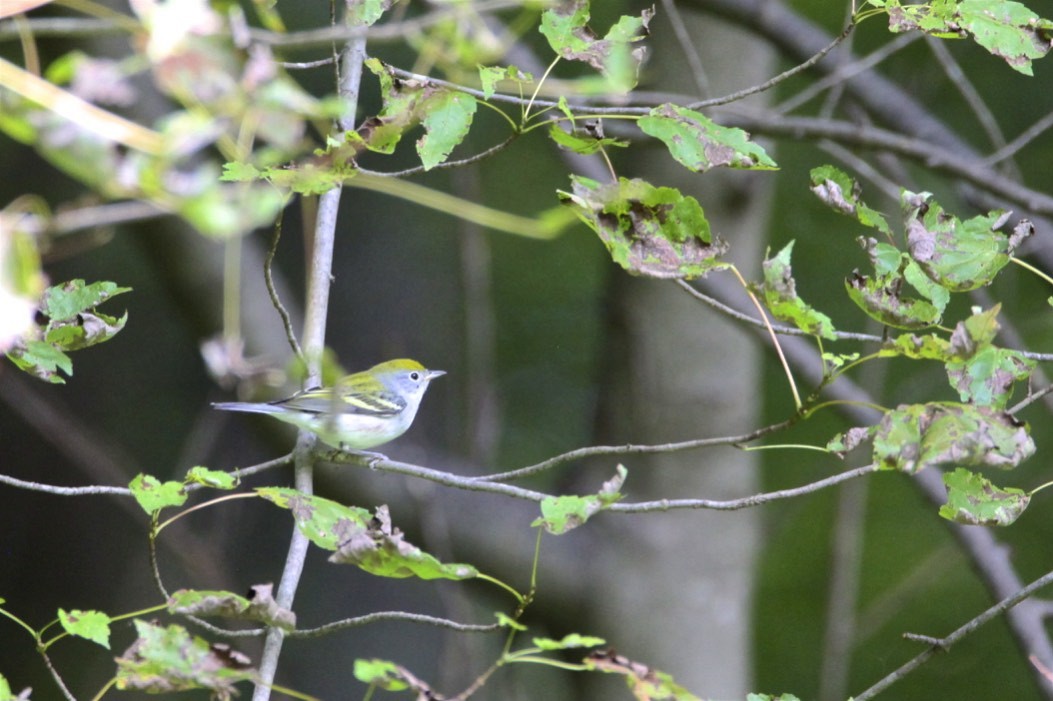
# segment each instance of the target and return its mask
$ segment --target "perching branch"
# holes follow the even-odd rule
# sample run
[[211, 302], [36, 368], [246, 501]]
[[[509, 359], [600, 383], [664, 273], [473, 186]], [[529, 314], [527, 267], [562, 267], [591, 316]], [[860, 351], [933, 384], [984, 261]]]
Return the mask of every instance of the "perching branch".
[[[333, 254], [341, 190], [337, 186], [320, 197], [312, 244], [310, 248], [302, 345], [306, 366], [306, 386], [320, 385], [322, 354], [324, 350]], [[349, 41], [341, 51], [338, 92], [348, 103], [347, 117], [342, 118], [337, 125], [339, 132], [353, 129], [363, 62], [365, 55], [365, 37], [360, 36]], [[287, 609], [292, 608], [309, 545], [308, 539], [297, 529], [293, 529], [289, 551], [275, 599], [278, 605]], [[268, 631], [259, 667], [259, 675], [253, 697], [254, 701], [268, 701], [285, 633], [279, 627], [271, 627]], [[295, 486], [302, 494], [313, 494], [313, 481], [315, 435], [300, 429], [295, 450]]]

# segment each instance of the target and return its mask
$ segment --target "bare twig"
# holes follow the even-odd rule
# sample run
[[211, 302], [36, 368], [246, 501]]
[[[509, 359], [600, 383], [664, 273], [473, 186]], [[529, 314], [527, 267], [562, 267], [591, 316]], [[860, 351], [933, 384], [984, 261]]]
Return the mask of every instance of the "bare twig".
[[617, 446], [595, 446], [583, 447], [560, 454], [533, 465], [497, 474], [474, 477], [475, 481], [492, 483], [516, 480], [543, 472], [568, 462], [596, 456], [669, 453], [718, 446], [740, 446], [774, 432], [782, 430], [792, 425], [796, 419], [791, 419], [758, 429], [751, 432], [739, 435], [696, 439], [662, 444], [640, 445], [628, 444]]
[[758, 494], [737, 499], [727, 500], [693, 499], [665, 499], [645, 502], [612, 504], [607, 510], [616, 513], [637, 513], [662, 512], [677, 509], [704, 509], [724, 511], [731, 511], [754, 507], [774, 501], [791, 498], [813, 493], [880, 470], [879, 466], [873, 464], [849, 470], [799, 487]]
[[[866, 465], [797, 487], [728, 500], [696, 499], [665, 499], [632, 503], [621, 502], [610, 505], [606, 510], [616, 513], [643, 513], [687, 509], [703, 509], [725, 511], [739, 510], [754, 507], [773, 501], [809, 494], [879, 470], [877, 465]], [[447, 487], [496, 494], [539, 503], [552, 495], [499, 482], [486, 481], [477, 477], [469, 477], [416, 465], [381, 458], [365, 458], [371, 469], [381, 472], [388, 472], [427, 480]], [[340, 463], [347, 462], [363, 462], [363, 456], [334, 451], [324, 456], [327, 461]]]
[[63, 496], [75, 496], [108, 494], [109, 495], [131, 496], [131, 489], [121, 487], [96, 485], [77, 487], [64, 487], [23, 480], [0, 474], [0, 483], [19, 488], [34, 491]]
[[287, 339], [293, 351], [299, 360], [306, 365], [304, 355], [293, 329], [291, 317], [281, 301], [274, 284], [272, 270], [273, 261], [276, 254], [281, 235], [284, 207], [278, 214], [274, 226], [273, 237], [264, 262], [264, 274], [265, 284], [273, 306], [281, 318]]
[[953, 645], [974, 632], [987, 623], [1005, 613], [1037, 591], [1053, 582], [1053, 572], [1049, 572], [1011, 595], [1003, 599], [979, 615], [970, 620], [946, 637], [938, 639], [929, 639], [930, 647], [867, 689], [853, 697], [857, 701], [868, 701], [922, 665], [939, 652], [949, 650]]
[[289, 634], [289, 637], [305, 638], [316, 637], [347, 629], [384, 621], [404, 621], [423, 624], [461, 632], [493, 632], [501, 629], [500, 624], [467, 624], [444, 618], [401, 611], [381, 611], [333, 622], [309, 629], [301, 629]]
[[803, 62], [763, 83], [721, 97], [694, 102], [687, 106], [692, 109], [700, 109], [727, 104], [739, 101], [751, 95], [768, 90], [790, 78], [810, 68], [818, 63], [849, 36], [855, 26], [849, 23], [833, 41]]

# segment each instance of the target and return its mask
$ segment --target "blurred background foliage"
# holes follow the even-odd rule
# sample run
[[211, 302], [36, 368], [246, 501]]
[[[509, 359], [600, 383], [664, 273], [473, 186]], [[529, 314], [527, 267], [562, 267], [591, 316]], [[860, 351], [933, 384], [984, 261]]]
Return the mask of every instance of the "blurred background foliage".
[[[327, 342], [339, 364], [350, 370], [406, 355], [450, 374], [434, 385], [410, 434], [384, 450], [394, 458], [470, 473], [504, 471], [583, 445], [640, 440], [629, 419], [627, 434], [611, 435], [611, 404], [624, 397], [625, 299], [645, 290], [611, 263], [598, 240], [581, 225], [548, 242], [492, 232], [350, 183], [341, 204]], [[291, 356], [262, 285], [261, 260], [273, 233], [264, 226], [237, 244], [202, 237], [177, 218], [163, 217], [56, 236], [42, 250], [49, 279], [111, 280], [135, 290], [108, 304], [129, 313], [128, 326], [114, 341], [77, 354], [67, 385], [47, 385], [0, 366], [0, 462], [6, 475], [53, 484], [126, 484], [138, 471], [175, 479], [196, 463], [224, 469], [274, 457], [292, 445], [292, 437], [259, 420], [215, 414], [208, 405], [233, 391], [216, 385], [202, 359], [202, 343], [223, 332], [223, 304], [237, 304], [248, 357], [286, 371]], [[881, 474], [856, 484], [762, 507], [757, 516], [756, 578], [744, 595], [752, 603], [751, 652], [742, 661], [752, 690], [832, 699], [830, 688], [862, 689], [920, 650], [901, 633], [945, 634], [992, 603], [943, 521], [904, 475]], [[41, 626], [60, 607], [126, 611], [157, 602], [147, 566], [145, 515], [108, 497], [55, 497], [0, 486], [0, 595], [26, 620]], [[688, 648], [675, 664], [609, 635], [612, 619], [640, 616], [658, 631], [693, 623], [676, 604], [648, 596], [648, 575], [623, 562], [608, 572], [582, 563], [620, 545], [603, 537], [612, 520], [666, 519], [698, 540], [721, 540], [720, 526], [700, 528], [694, 515], [601, 516], [594, 531], [545, 540], [540, 573], [541, 596], [526, 620], [543, 634], [592, 633], [677, 677], [702, 696], [738, 693], [706, 684], [722, 670]], [[465, 497], [386, 475], [348, 474], [344, 466], [323, 471], [319, 493], [364, 506], [390, 501], [396, 521], [415, 541], [445, 558], [464, 559], [525, 587], [532, 550], [531, 515], [492, 496]], [[867, 259], [853, 239], [865, 231], [825, 207], [808, 192], [808, 169], [839, 158], [825, 144], [760, 136], [782, 170], [750, 174], [726, 187], [771, 189], [766, 243], [772, 251], [795, 239], [794, 272], [802, 295], [843, 328], [874, 332], [844, 295], [843, 278]], [[446, 689], [466, 682], [490, 661], [498, 643], [404, 624], [379, 624], [289, 646], [278, 676], [282, 683], [328, 698], [346, 697], [354, 657], [390, 657]], [[244, 502], [196, 514], [165, 535], [162, 570], [176, 586], [241, 588], [277, 577], [290, 523], [264, 505]], [[472, 584], [378, 581], [354, 570], [327, 566], [316, 552], [297, 601], [301, 620], [309, 625], [379, 609], [405, 609], [485, 622], [502, 603]], [[413, 181], [528, 217], [555, 206], [555, 190], [568, 188], [567, 164], [539, 132], [476, 165], [414, 177]], [[897, 685], [890, 698], [1043, 699], [1001, 620]], [[1053, 109], [1053, 63], [1040, 60], [1028, 79], [967, 41], [940, 44], [953, 56], [1010, 139]], [[980, 151], [991, 147], [925, 38], [891, 54], [879, 69]], [[98, 200], [28, 146], [0, 136], [0, 204], [32, 192], [57, 210]], [[965, 315], [965, 305], [1000, 301], [1024, 349], [1050, 348], [1047, 290], [1036, 277], [1012, 268], [947, 315]], [[890, 360], [858, 378], [884, 405], [954, 396], [938, 364]], [[595, 688], [570, 675], [518, 669], [494, 677], [484, 698], [626, 698], [619, 682]], [[1049, 569], [1053, 548], [1049, 496], [1042, 492], [1020, 523], [997, 533], [1025, 582]], [[788, 416], [794, 408], [781, 371], [767, 352], [757, 357], [751, 379], [728, 382], [723, 391], [761, 413], [740, 432]], [[302, 306], [305, 207], [297, 200], [287, 210], [274, 267], [285, 302], [294, 312]], [[841, 469], [834, 460], [803, 451], [765, 451], [757, 487], [769, 490], [798, 485]], [[20, 629], [0, 624], [0, 669], [16, 687], [33, 686], [39, 698], [51, 698], [46, 671]], [[861, 157], [899, 176], [898, 185], [934, 192], [946, 208], [964, 217], [977, 211], [943, 175], [864, 153]], [[54, 655], [71, 688], [95, 690], [110, 676], [110, 652], [72, 642]], [[1049, 405], [1036, 402], [1019, 417], [1031, 422], [1039, 456], [1000, 478], [1000, 484], [1029, 488], [1048, 480]], [[1053, 141], [1047, 133], [1013, 158], [1020, 179], [1039, 192], [1053, 192]], [[831, 572], [853, 577], [851, 641], [836, 651], [829, 648]], [[111, 35], [74, 40], [41, 36], [37, 41], [43, 66], [77, 46], [94, 55], [128, 55], [127, 40]], [[556, 470], [531, 484], [552, 491], [596, 488], [618, 461], [605, 460], [592, 471]], [[826, 412], [772, 441], [821, 445], [849, 423]], [[791, 3], [794, 10], [835, 35], [845, 20], [846, 7], [812, 1]], [[328, 23], [326, 5], [279, 2], [276, 7], [292, 30]], [[504, 137], [503, 123], [482, 110], [461, 153], [476, 153]], [[897, 41], [878, 20], [864, 23], [850, 40], [860, 56]], [[427, 70], [417, 48], [384, 43], [374, 53], [395, 66]], [[647, 168], [655, 145], [643, 143], [616, 156], [616, 168], [628, 178]], [[168, 106], [142, 79], [143, 96], [126, 114], [147, 124]], [[332, 93], [331, 67], [293, 75], [314, 96]], [[594, 23], [605, 28], [621, 12], [639, 12], [643, 3], [618, 2], [594, 6]], [[413, 150], [402, 148], [393, 156], [362, 163], [391, 172], [415, 165]], [[629, 494], [652, 478], [648, 461], [627, 455]], [[672, 332], [690, 338], [714, 317], [701, 307]], [[638, 610], [603, 608], [602, 597], [629, 586]], [[645, 66], [642, 89], [656, 89], [671, 70], [657, 59]], [[790, 99], [816, 79], [809, 72], [780, 86], [771, 101]], [[719, 208], [704, 176], [686, 175], [707, 212]], [[868, 203], [895, 217], [898, 205], [864, 179]], [[705, 0], [680, 4], [696, 25], [716, 23]], [[359, 115], [376, 113], [380, 100], [367, 76]], [[769, 52], [765, 38], [746, 34], [741, 47], [747, 55]], [[238, 268], [241, 301], [224, 298], [223, 282]], [[20, 44], [8, 33], [0, 55], [20, 64]], [[1025, 255], [1049, 245], [1050, 228], [1041, 224]], [[735, 243], [736, 219], [730, 214], [713, 227]], [[777, 51], [769, 75], [802, 60]], [[1053, 15], [1053, 2], [1033, 0], [1028, 5], [1044, 18]], [[652, 50], [675, 52], [669, 34], [661, 34]], [[67, 16], [67, 9], [48, 5], [31, 16]], [[800, 113], [824, 114], [825, 92]], [[523, 39], [546, 58], [542, 39], [528, 33]], [[324, 49], [289, 55], [291, 61], [325, 56]], [[688, 366], [697, 347], [674, 348]], [[700, 585], [685, 578], [672, 583], [688, 593]], [[699, 471], [716, 457], [695, 453]], [[691, 561], [695, 551], [675, 551], [672, 557]], [[269, 389], [277, 397], [296, 385]]]

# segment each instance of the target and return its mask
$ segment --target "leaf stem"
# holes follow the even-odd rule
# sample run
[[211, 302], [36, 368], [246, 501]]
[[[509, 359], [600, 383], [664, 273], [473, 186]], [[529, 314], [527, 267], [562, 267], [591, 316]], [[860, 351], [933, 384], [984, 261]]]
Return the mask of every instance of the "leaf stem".
[[1011, 255], [1008, 260], [1022, 267], [1036, 275], [1051, 285], [1053, 285], [1053, 278], [1052, 278], [1044, 272], [1036, 267], [1029, 264], [1021, 259]]
[[735, 266], [731, 263], [728, 267], [738, 279], [743, 288], [755, 306], [769, 334], [778, 357], [786, 375], [793, 395], [796, 409], [801, 410], [802, 402], [787, 360], [782, 349], [777, 335], [768, 318], [761, 303], [750, 289], [748, 284]]

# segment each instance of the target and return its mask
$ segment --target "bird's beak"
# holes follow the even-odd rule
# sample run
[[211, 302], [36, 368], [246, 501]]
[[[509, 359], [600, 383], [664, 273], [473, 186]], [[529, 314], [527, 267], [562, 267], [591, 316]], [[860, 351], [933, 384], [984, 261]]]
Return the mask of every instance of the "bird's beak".
[[438, 370], [428, 370], [427, 380], [430, 381], [439, 377], [446, 374], [446, 371]]

